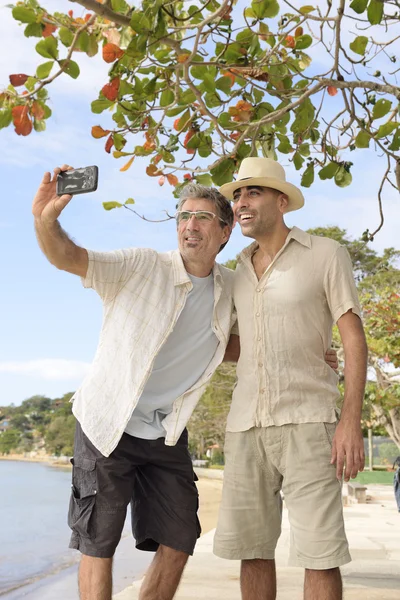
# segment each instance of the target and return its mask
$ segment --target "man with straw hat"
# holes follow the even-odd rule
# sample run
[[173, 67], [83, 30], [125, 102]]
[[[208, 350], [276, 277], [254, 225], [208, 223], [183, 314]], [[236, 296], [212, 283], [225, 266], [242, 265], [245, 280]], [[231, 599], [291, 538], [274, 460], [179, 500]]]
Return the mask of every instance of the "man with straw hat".
[[[360, 422], [366, 375], [367, 350], [351, 263], [346, 249], [331, 239], [310, 235], [296, 227], [290, 228], [285, 224], [284, 214], [303, 207], [304, 199], [300, 189], [286, 181], [284, 168], [275, 161], [267, 158], [245, 158], [242, 163], [236, 181], [222, 186], [220, 192], [233, 201], [235, 217], [244, 235], [256, 240], [239, 255], [233, 291], [240, 336], [240, 355], [237, 368], [238, 378], [227, 423], [223, 496], [214, 545], [214, 553], [223, 558], [241, 560], [241, 587], [243, 600], [276, 599], [275, 549], [281, 530], [282, 501], [280, 491], [283, 491], [291, 526], [291, 564], [305, 568], [304, 599], [309, 600], [341, 600], [342, 585], [339, 567], [351, 561], [344, 529], [341, 490], [342, 476], [347, 481], [364, 468], [364, 449]], [[345, 352], [345, 395], [340, 421], [335, 407], [338, 399], [337, 376], [324, 362], [324, 351], [330, 347], [333, 323], [338, 325]], [[239, 347], [238, 337], [232, 335], [230, 347]]]

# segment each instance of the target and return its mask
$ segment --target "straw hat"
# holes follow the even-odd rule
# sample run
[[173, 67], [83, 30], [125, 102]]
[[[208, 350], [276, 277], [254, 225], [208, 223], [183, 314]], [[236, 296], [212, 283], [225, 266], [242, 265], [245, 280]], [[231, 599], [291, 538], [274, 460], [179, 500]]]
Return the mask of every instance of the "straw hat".
[[276, 161], [270, 158], [256, 157], [247, 157], [241, 163], [237, 178], [234, 182], [228, 183], [221, 186], [220, 191], [226, 198], [232, 200], [234, 191], [241, 187], [256, 186], [269, 187], [280, 191], [288, 196], [289, 200], [286, 212], [297, 210], [301, 208], [304, 204], [304, 198], [302, 193], [297, 187], [290, 183], [286, 182], [286, 176], [283, 167]]

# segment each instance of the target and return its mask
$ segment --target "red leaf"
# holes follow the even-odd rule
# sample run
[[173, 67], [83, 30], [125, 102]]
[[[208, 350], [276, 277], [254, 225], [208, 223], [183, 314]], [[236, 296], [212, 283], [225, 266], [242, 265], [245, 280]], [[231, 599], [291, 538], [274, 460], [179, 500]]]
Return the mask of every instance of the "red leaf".
[[287, 35], [285, 39], [286, 45], [287, 47], [294, 48], [296, 44], [295, 38], [293, 36]]
[[105, 146], [105, 151], [108, 153], [110, 153], [112, 146], [113, 148], [114, 143], [112, 135], [110, 135], [107, 140]]
[[92, 135], [95, 139], [99, 139], [108, 135], [110, 132], [109, 130], [105, 130], [100, 126], [93, 126], [91, 132]]
[[167, 180], [170, 185], [174, 186], [178, 185], [178, 179], [175, 175], [171, 174], [167, 174], [166, 176]]
[[185, 173], [187, 174], [184, 174], [183, 178], [188, 181], [192, 180], [192, 175], [189, 173]]
[[25, 84], [25, 83], [29, 77], [28, 75], [24, 74], [13, 74], [9, 76], [10, 83], [15, 87], [21, 86], [21, 85]]
[[19, 105], [12, 108], [12, 112], [13, 122], [15, 126], [15, 132], [19, 135], [26, 136], [30, 134], [32, 130], [32, 123], [29, 117], [28, 112], [28, 107]]
[[42, 32], [42, 36], [45, 38], [46, 38], [52, 35], [57, 29], [57, 27], [48, 23], [47, 23], [44, 28]]
[[161, 170], [157, 168], [155, 164], [150, 164], [146, 169], [146, 173], [148, 176], [153, 177], [158, 176], [163, 174]]
[[337, 88], [336, 88], [332, 86], [328, 86], [327, 89], [328, 94], [331, 96], [335, 96], [338, 92]]
[[116, 44], [110, 43], [108, 43], [103, 46], [102, 52], [103, 60], [108, 63], [114, 62], [116, 60], [122, 57], [124, 53], [124, 51], [119, 48]]
[[120, 84], [120, 80], [118, 76], [109, 83], [104, 86], [101, 91], [102, 91], [103, 95], [110, 101], [114, 101], [116, 100], [118, 96], [118, 92]]
[[38, 102], [34, 101], [32, 105], [30, 110], [30, 114], [34, 117], [39, 120], [43, 119], [45, 115], [45, 111], [44, 109]]
[[186, 135], [183, 144], [186, 149], [187, 144], [191, 138], [192, 138], [195, 133], [195, 130], [191, 129], [186, 133]]

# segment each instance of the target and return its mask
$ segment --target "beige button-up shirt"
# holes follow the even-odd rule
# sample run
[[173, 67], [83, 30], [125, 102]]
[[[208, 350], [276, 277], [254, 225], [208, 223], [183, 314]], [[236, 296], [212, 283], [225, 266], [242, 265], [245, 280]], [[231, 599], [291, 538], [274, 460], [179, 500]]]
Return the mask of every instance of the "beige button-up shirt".
[[255, 242], [240, 254], [234, 280], [234, 301], [237, 312], [241, 349], [237, 370], [238, 378], [227, 423], [227, 430], [233, 432], [247, 430], [254, 427], [310, 422], [333, 422], [336, 418], [335, 410], [338, 397], [337, 374], [325, 363], [324, 355], [331, 343], [332, 324], [350, 309], [360, 317], [360, 308], [350, 258], [346, 249], [331, 239], [311, 235], [293, 226], [283, 247], [258, 281], [251, 259], [258, 246]]
[[[103, 455], [108, 456], [117, 446], [148, 379], [156, 356], [171, 332], [185, 304], [187, 295], [193, 287], [178, 250], [160, 254], [152, 249], [133, 248], [110, 252], [89, 252], [89, 268], [82, 284], [97, 291], [103, 302], [103, 323], [96, 355], [87, 376], [73, 398], [73, 411], [87, 437]], [[232, 296], [233, 271], [216, 264], [213, 269], [214, 285], [214, 305], [212, 321], [212, 328], [219, 341], [216, 351], [205, 371], [193, 386], [173, 402], [173, 411], [162, 420], [166, 431], [166, 445], [175, 445], [213, 373], [223, 359], [231, 328], [236, 319]]]

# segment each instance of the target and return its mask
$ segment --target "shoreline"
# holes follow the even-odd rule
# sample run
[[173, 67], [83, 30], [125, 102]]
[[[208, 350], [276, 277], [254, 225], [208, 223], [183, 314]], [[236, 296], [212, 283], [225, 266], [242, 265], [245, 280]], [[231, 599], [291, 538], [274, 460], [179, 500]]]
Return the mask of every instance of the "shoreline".
[[0, 455], [0, 460], [12, 462], [17, 462], [40, 463], [46, 464], [49, 466], [60, 467], [70, 469], [72, 469], [72, 466], [68, 459], [64, 460], [59, 460], [50, 456], [41, 456], [31, 457], [18, 454], [10, 454], [8, 455]]

